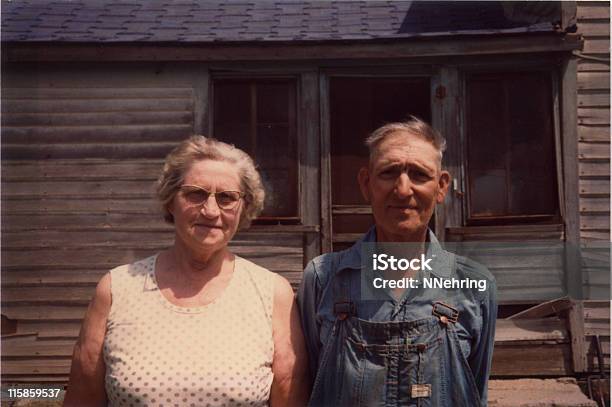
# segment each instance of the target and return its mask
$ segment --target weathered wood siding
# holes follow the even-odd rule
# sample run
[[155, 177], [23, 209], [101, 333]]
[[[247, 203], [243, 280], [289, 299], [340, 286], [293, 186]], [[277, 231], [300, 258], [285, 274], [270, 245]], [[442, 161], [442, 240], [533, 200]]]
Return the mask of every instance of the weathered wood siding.
[[578, 31], [584, 36], [584, 47], [578, 59], [577, 86], [579, 168], [580, 212], [580, 232], [587, 254], [583, 258], [584, 298], [610, 299], [610, 261], [609, 250], [593, 250], [589, 241], [596, 240], [610, 241], [610, 58], [610, 35], [609, 2], [588, 2], [577, 2], [577, 17]]
[[596, 337], [598, 338], [601, 348], [601, 362], [603, 362], [603, 371], [610, 371], [610, 301], [585, 301], [583, 306], [584, 312], [584, 329], [586, 353], [586, 370], [590, 372], [599, 372], [600, 368], [599, 361]]
[[[15, 327], [15, 333], [9, 336], [3, 331], [2, 376], [7, 381], [66, 381], [72, 348], [88, 303], [99, 279], [110, 268], [148, 256], [171, 245], [174, 229], [163, 222], [154, 197], [154, 185], [166, 154], [180, 140], [205, 128], [206, 115], [207, 69], [186, 64], [173, 68], [143, 64], [63, 66], [52, 64], [43, 68], [29, 65], [17, 66], [3, 73], [2, 112], [2, 304], [3, 325]], [[268, 233], [243, 232], [231, 243], [235, 252], [287, 277], [295, 284], [300, 280], [303, 264], [303, 235], [299, 233], [272, 234]]]
[[584, 48], [578, 61], [578, 101], [579, 172], [581, 237], [585, 239], [602, 239], [609, 240], [610, 234], [610, 83], [610, 39], [609, 2], [586, 2], [577, 2], [577, 16], [578, 32], [584, 36]]

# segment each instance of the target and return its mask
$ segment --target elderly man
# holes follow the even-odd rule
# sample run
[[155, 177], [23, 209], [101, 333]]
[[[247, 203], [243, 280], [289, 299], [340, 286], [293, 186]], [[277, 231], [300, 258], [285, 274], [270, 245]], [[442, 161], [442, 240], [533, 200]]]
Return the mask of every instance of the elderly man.
[[[375, 224], [365, 236], [348, 250], [319, 256], [308, 264], [298, 296], [314, 382], [310, 406], [481, 406], [487, 404], [487, 384], [491, 363], [496, 314], [495, 280], [486, 268], [467, 259], [445, 251], [428, 226], [436, 204], [444, 201], [451, 176], [440, 167], [446, 140], [426, 123], [413, 117], [407, 122], [388, 124], [373, 132], [366, 142], [370, 152], [369, 165], [359, 170], [358, 179], [362, 194], [371, 206]], [[416, 271], [412, 268], [402, 269], [401, 278], [382, 279], [389, 273], [379, 273], [375, 282], [368, 278], [372, 261], [372, 244], [382, 246], [392, 242], [394, 255], [405, 253], [409, 259], [404, 264], [422, 266]], [[380, 295], [373, 297], [365, 294], [376, 289]], [[409, 284], [396, 284], [405, 279]]]

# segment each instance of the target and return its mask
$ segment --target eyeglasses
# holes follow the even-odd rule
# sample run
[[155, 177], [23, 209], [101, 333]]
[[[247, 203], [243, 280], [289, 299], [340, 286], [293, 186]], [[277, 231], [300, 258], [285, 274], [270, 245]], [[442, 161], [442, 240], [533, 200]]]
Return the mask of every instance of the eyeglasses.
[[195, 185], [182, 185], [180, 188], [182, 195], [188, 204], [195, 206], [203, 205], [207, 203], [210, 196], [213, 195], [219, 208], [223, 210], [231, 210], [235, 208], [240, 200], [244, 195], [244, 193], [239, 191], [218, 191], [214, 193]]

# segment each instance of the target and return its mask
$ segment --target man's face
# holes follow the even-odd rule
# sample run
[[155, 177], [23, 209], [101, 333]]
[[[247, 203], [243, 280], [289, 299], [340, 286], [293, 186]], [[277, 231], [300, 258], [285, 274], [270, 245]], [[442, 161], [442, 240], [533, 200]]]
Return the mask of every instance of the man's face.
[[441, 171], [440, 154], [432, 144], [422, 137], [399, 132], [388, 136], [379, 146], [371, 160], [368, 168], [361, 168], [358, 178], [361, 190], [365, 198], [371, 205], [377, 228], [377, 237], [379, 241], [410, 241], [421, 242], [425, 240], [428, 223], [433, 213], [436, 203], [442, 203], [447, 192], [450, 177], [447, 171]]

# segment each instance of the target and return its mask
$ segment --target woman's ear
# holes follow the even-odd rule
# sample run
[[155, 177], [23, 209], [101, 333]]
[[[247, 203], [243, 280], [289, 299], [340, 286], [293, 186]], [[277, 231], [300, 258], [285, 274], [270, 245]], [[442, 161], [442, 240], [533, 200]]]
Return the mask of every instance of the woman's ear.
[[369, 183], [370, 177], [369, 170], [367, 167], [363, 167], [359, 170], [357, 178], [362, 195], [367, 203], [370, 203], [370, 196]]
[[164, 205], [165, 210], [174, 218], [173, 209], [173, 205], [176, 195], [171, 199], [171, 200]]

